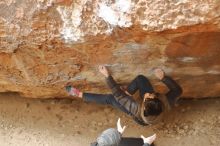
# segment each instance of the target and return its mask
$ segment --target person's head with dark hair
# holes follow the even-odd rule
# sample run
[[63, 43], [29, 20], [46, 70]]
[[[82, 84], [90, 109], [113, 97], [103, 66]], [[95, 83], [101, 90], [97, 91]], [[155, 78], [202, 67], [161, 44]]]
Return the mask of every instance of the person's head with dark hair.
[[163, 108], [163, 103], [157, 98], [147, 98], [144, 102], [144, 108], [145, 106], [144, 112], [144, 116], [156, 116], [160, 114], [162, 112]]

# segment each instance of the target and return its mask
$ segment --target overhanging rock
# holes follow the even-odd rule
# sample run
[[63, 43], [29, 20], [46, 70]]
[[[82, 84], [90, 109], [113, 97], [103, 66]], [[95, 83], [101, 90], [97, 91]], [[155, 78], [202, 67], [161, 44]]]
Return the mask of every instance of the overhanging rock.
[[183, 87], [184, 91], [183, 96], [199, 98], [206, 97], [215, 97], [220, 95], [220, 1], [194, 0], [195, 1], [185, 0], [180, 2], [172, 1], [150, 0], [125, 1], [121, 0], [114, 1], [106, 0], [101, 2], [97, 0], [80, 0], [76, 1], [68, 0], [21, 0], [17, 1], [11, 0], [4, 0], [0, 2], [0, 92], [16, 92], [26, 97], [39, 98], [65, 97], [64, 86], [67, 82], [71, 82], [79, 88], [87, 91], [100, 92], [105, 92], [107, 89], [101, 76], [97, 71], [98, 64], [106, 64], [110, 69], [117, 80], [121, 83], [126, 83], [133, 79], [137, 74], [143, 74], [149, 77], [159, 92], [165, 92], [166, 88], [156, 80], [152, 73], [153, 68], [160, 67], [164, 69], [168, 75], [172, 75]]

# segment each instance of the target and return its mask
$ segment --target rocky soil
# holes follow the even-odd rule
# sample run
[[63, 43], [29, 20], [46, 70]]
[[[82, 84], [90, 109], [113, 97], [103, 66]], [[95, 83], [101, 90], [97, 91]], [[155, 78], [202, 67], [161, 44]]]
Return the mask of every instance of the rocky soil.
[[89, 146], [90, 142], [94, 141], [99, 134], [105, 129], [111, 127], [115, 127], [116, 122], [118, 117], [121, 117], [122, 124], [127, 125], [127, 129], [125, 132], [124, 136], [138, 137], [142, 134], [148, 136], [154, 133], [158, 133], [158, 137], [156, 141], [156, 146], [219, 146], [220, 140], [220, 99], [216, 98], [197, 100], [182, 100], [180, 106], [173, 109], [163, 122], [147, 127], [143, 127], [139, 126], [121, 112], [106, 106], [99, 106], [95, 104], [85, 103], [79, 100], [55, 99], [28, 99], [20, 97], [15, 94], [0, 94], [0, 140], [1, 146]]

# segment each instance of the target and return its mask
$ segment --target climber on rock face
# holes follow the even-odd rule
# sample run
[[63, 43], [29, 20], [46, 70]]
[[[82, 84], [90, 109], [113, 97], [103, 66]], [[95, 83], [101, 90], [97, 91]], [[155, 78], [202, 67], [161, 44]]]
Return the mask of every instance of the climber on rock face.
[[[72, 86], [68, 85], [66, 86], [66, 90], [70, 96], [76, 96], [81, 98], [85, 101], [90, 102], [94, 102], [100, 104], [104, 104], [111, 105], [116, 108], [124, 112], [129, 115], [139, 124], [144, 126], [153, 124], [158, 121], [162, 117], [163, 113], [175, 105], [179, 97], [182, 93], [182, 88], [170, 77], [166, 76], [163, 70], [159, 68], [154, 69], [154, 73], [156, 77], [166, 85], [170, 90], [165, 94], [160, 94], [155, 92], [151, 84], [147, 78], [143, 75], [139, 75], [128, 85], [126, 90], [123, 90], [115, 81], [105, 66], [99, 66], [99, 72], [105, 76], [106, 81], [112, 92], [112, 94], [98, 94], [92, 93], [82, 92]], [[140, 97], [141, 99], [141, 103], [139, 103], [134, 99], [132, 95], [139, 90]]]

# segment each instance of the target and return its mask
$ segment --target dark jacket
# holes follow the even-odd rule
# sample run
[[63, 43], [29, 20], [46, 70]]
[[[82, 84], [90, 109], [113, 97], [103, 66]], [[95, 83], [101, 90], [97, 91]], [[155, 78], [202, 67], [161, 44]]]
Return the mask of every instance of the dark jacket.
[[[144, 102], [140, 103], [140, 104], [136, 101], [133, 98], [133, 97], [126, 94], [115, 81], [112, 76], [110, 76], [106, 78], [106, 81], [108, 85], [112, 91], [112, 93], [116, 100], [126, 109], [128, 114], [133, 117], [134, 120], [139, 124], [144, 126], [149, 125], [158, 121], [162, 118], [164, 111], [167, 111], [165, 110], [170, 109], [170, 104], [166, 96], [161, 94], [159, 94], [158, 98], [162, 101], [163, 105], [162, 110], [163, 108], [163, 112], [160, 115], [156, 116], [149, 116], [145, 117], [144, 114]], [[181, 93], [178, 94], [178, 97], [182, 92], [182, 90], [180, 86], [173, 80], [169, 77], [165, 76], [162, 80], [162, 81], [171, 91], [176, 90], [180, 90]]]

